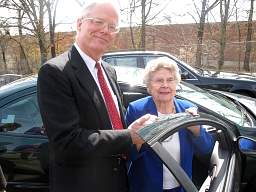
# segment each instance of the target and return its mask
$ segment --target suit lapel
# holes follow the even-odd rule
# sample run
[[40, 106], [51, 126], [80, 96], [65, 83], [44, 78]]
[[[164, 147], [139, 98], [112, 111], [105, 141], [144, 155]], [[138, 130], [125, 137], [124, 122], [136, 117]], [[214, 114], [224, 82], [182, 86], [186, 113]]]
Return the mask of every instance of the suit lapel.
[[115, 72], [113, 70], [111, 71], [107, 63], [103, 61], [102, 62], [102, 66], [104, 70], [109, 82], [112, 89], [117, 98], [119, 109], [121, 117], [121, 119], [124, 126], [126, 124], [124, 118], [123, 108], [121, 96], [119, 92], [119, 88], [117, 87], [118, 85], [116, 84], [114, 78], [113, 80], [113, 76], [114, 76], [116, 75], [111, 73]]
[[87, 94], [90, 96], [94, 103], [99, 115], [103, 122], [105, 126], [103, 126], [107, 128], [111, 127], [111, 123], [109, 118], [108, 115], [106, 107], [100, 91], [95, 81], [88, 68], [84, 62], [82, 58], [74, 46], [73, 45], [69, 54], [70, 62], [70, 63], [72, 67], [73, 68], [77, 78], [81, 85], [83, 89], [85, 89]]

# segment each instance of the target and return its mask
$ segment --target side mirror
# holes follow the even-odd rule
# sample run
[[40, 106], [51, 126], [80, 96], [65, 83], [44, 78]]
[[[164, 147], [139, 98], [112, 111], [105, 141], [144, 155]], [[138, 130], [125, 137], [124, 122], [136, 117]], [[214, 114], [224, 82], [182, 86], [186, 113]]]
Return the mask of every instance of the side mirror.
[[240, 151], [243, 153], [249, 154], [248, 153], [252, 154], [256, 154], [256, 141], [254, 139], [245, 137], [239, 137], [238, 139], [238, 143]]
[[189, 78], [188, 75], [189, 77], [189, 73], [186, 71], [182, 72], [181, 73], [181, 79], [184, 80]]
[[1, 165], [0, 166], [0, 192], [5, 192], [7, 184], [5, 177], [2, 170]]

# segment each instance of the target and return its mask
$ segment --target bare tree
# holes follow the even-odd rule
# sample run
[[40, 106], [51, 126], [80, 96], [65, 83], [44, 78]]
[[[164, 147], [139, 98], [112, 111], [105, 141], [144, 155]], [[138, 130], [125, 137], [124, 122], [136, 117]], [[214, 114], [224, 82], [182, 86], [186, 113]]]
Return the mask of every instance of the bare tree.
[[245, 71], [249, 72], [250, 70], [250, 65], [249, 67], [250, 60], [250, 56], [252, 48], [252, 44], [251, 44], [253, 32], [252, 23], [254, 22], [252, 22], [254, 7], [254, 0], [250, 0], [251, 3], [250, 4], [249, 16], [248, 19], [247, 30], [246, 47], [244, 61], [244, 65], [243, 67]]
[[28, 62], [27, 58], [23, 45], [23, 41], [22, 24], [22, 20], [24, 16], [24, 11], [20, 10], [17, 10], [18, 18], [18, 28], [19, 40], [14, 39], [9, 33], [10, 39], [14, 40], [19, 46], [20, 48], [20, 57], [18, 65], [18, 67], [19, 65], [18, 70], [21, 70], [17, 72], [23, 74], [30, 74], [32, 72]]
[[[203, 42], [204, 30], [206, 17], [209, 11], [210, 11], [216, 7], [219, 3], [219, 0], [215, 0], [210, 4], [209, 5], [209, 0], [202, 0], [201, 3], [201, 9], [199, 8], [198, 7], [194, 0], [193, 1], [193, 3], [196, 10], [197, 14], [199, 18], [199, 21], [197, 29], [197, 41], [196, 58], [196, 65], [197, 67], [201, 67], [202, 65], [202, 56], [203, 46], [202, 48]], [[191, 15], [194, 19], [197, 24], [197, 20], [193, 17], [195, 16]]]
[[[130, 0], [129, 4], [129, 8], [130, 12], [129, 11], [130, 19], [130, 28], [132, 43], [135, 49], [136, 48], [145, 49], [146, 47], [146, 26], [152, 24], [157, 21], [156, 20], [156, 19], [165, 8], [166, 8], [170, 1], [169, 2], [168, 0], [166, 4], [164, 4], [159, 1], [157, 2], [153, 0]], [[132, 22], [133, 18], [134, 20], [138, 20], [141, 22], [136, 24], [138, 27], [135, 28], [139, 29], [139, 40], [137, 45], [135, 42], [134, 31], [134, 23]], [[139, 11], [139, 17], [135, 16]]]
[[235, 5], [235, 11], [236, 25], [238, 36], [239, 49], [238, 60], [238, 71], [242, 70], [241, 69], [241, 49], [242, 51], [241, 42], [241, 31], [240, 22], [238, 20], [238, 14], [239, 16], [238, 12], [238, 8], [236, 3]]
[[45, 0], [45, 2], [48, 14], [49, 24], [50, 43], [51, 55], [53, 57], [57, 56], [56, 55], [55, 37], [56, 19], [56, 13], [58, 2], [60, 0]]
[[[18, 15], [16, 16], [12, 15], [11, 17], [2, 17], [1, 20], [6, 24], [1, 28], [5, 31], [5, 35], [8, 40], [8, 43], [12, 44], [11, 41], [13, 41], [18, 44], [18, 46], [20, 49], [21, 50], [15, 53], [19, 53], [19, 59], [17, 63], [17, 73], [27, 74], [32, 72], [29, 66], [27, 58], [25, 53], [24, 48], [22, 44], [23, 38], [22, 30], [23, 26], [22, 24], [22, 20], [24, 16], [24, 11], [20, 9], [14, 8], [11, 4], [11, 2], [7, 0], [4, 0], [0, 2], [0, 6], [1, 8], [5, 8], [15, 11], [12, 13]], [[15, 25], [15, 27], [17, 27], [18, 36], [11, 36], [10, 33], [10, 28], [13, 27], [14, 27], [14, 22], [9, 20], [13, 20], [14, 18], [18, 21], [17, 22]]]
[[[21, 10], [23, 13], [23, 18], [15, 17], [11, 19], [17, 20], [17, 22], [22, 21], [22, 29], [27, 31], [32, 34], [36, 37], [40, 52], [41, 62], [42, 63], [44, 63], [47, 59], [47, 50], [48, 46], [46, 30], [46, 24], [45, 19], [46, 13], [48, 13], [49, 23], [49, 32], [50, 36], [51, 52], [52, 56], [55, 56], [55, 45], [54, 41], [55, 35], [54, 37], [56, 22], [55, 24], [56, 13], [56, 9], [58, 1], [59, 0], [5, 0], [6, 4], [6, 8], [12, 10], [17, 10], [15, 11]], [[19, 23], [18, 26], [12, 23], [12, 27], [19, 27]]]
[[229, 16], [229, 14], [230, 0], [220, 0], [220, 15], [221, 19], [220, 28], [220, 46], [219, 51], [218, 66], [218, 70], [220, 71], [224, 64], [224, 53], [226, 45], [226, 36], [227, 24]]
[[[24, 11], [24, 18], [22, 18], [22, 28], [28, 31], [33, 34], [36, 38], [38, 43], [39, 48], [41, 57], [41, 63], [44, 63], [47, 59], [47, 46], [45, 29], [44, 24], [44, 18], [46, 10], [46, 5], [44, 0], [8, 0], [9, 4], [8, 9], [16, 10], [20, 10]], [[18, 20], [20, 19], [18, 18], [14, 18]]]
[[134, 14], [136, 9], [135, 5], [135, 1], [133, 0], [131, 2], [130, 0], [129, 9], [130, 9], [129, 16], [129, 26], [131, 37], [132, 44], [133, 48], [134, 48], [138, 47], [135, 45], [134, 33], [133, 28], [133, 24], [132, 26], [133, 20], [132, 22], [133, 16]]
[[8, 71], [6, 56], [6, 51], [8, 43], [8, 37], [6, 33], [7, 33], [7, 29], [5, 28], [4, 30], [0, 30], [0, 43], [1, 55], [1, 59], [3, 62], [3, 72], [5, 73], [9, 72]]

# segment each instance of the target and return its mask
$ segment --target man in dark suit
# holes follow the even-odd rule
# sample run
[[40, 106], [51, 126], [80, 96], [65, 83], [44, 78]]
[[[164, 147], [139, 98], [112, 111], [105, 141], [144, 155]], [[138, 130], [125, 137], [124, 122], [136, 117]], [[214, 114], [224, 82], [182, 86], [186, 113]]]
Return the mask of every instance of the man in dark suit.
[[[144, 124], [152, 120], [152, 116], [145, 116], [135, 122], [127, 129], [125, 129], [120, 92], [116, 80], [116, 74], [113, 68], [101, 61], [101, 57], [119, 31], [118, 26], [119, 13], [113, 4], [108, 2], [93, 3], [83, 9], [82, 13], [77, 20], [77, 32], [76, 41], [69, 52], [60, 55], [46, 62], [41, 68], [38, 75], [38, 100], [43, 121], [49, 140], [50, 170], [49, 169], [50, 185], [50, 192], [119, 192], [128, 190], [127, 183], [125, 162], [123, 158], [129, 151], [132, 144], [136, 144], [139, 147], [143, 142], [136, 133], [136, 129], [140, 128]], [[110, 112], [106, 104], [106, 99], [97, 76], [99, 69], [94, 66], [99, 63], [101, 68], [115, 106], [119, 114], [114, 117], [120, 118], [122, 123], [120, 127], [114, 127], [113, 120], [109, 117]]]

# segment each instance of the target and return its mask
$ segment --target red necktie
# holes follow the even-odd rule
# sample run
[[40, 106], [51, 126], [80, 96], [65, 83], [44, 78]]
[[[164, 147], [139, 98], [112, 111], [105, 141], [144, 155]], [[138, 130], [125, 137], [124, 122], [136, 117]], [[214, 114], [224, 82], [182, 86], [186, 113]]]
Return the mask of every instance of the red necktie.
[[104, 78], [102, 69], [99, 63], [97, 62], [96, 61], [97, 74], [100, 86], [105, 100], [105, 102], [110, 119], [113, 127], [113, 129], [123, 129], [123, 126], [119, 114], [112, 96], [110, 91]]

